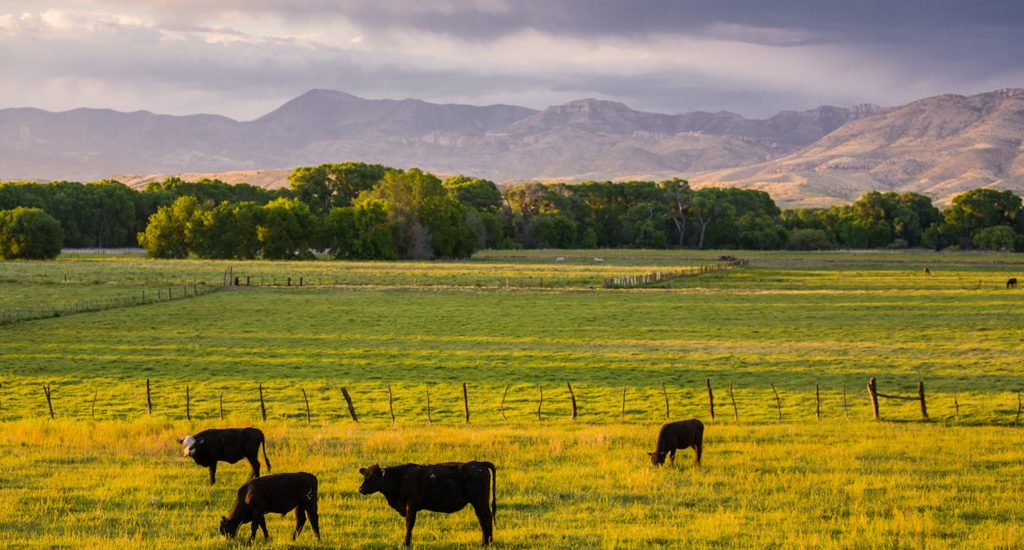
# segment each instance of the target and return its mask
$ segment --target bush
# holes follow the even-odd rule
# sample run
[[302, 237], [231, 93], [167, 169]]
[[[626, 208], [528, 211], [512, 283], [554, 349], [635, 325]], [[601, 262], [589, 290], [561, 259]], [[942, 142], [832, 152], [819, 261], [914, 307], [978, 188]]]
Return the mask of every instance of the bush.
[[20, 207], [9, 210], [0, 210], [0, 259], [52, 259], [60, 254], [64, 235], [59, 222], [41, 209]]
[[790, 233], [787, 243], [786, 248], [792, 250], [818, 250], [831, 248], [832, 246], [827, 234], [824, 230], [818, 229], [796, 229]]
[[986, 250], [1012, 250], [1014, 247], [1016, 235], [1011, 227], [1004, 225], [999, 225], [982, 229], [978, 231], [973, 235], [972, 242], [976, 248]]
[[887, 249], [905, 249], [909, 247], [909, 242], [901, 238], [897, 238], [887, 245]]

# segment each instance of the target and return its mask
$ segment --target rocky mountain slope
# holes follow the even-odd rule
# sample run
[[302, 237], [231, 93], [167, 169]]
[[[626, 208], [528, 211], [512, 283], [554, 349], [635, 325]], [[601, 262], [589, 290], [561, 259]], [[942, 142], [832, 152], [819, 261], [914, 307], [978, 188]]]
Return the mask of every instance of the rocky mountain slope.
[[869, 105], [782, 112], [768, 119], [749, 119], [731, 112], [664, 114], [636, 111], [618, 102], [584, 99], [540, 110], [504, 105], [482, 106], [434, 104], [418, 100], [368, 100], [338, 91], [312, 90], [258, 119], [241, 122], [214, 115], [173, 116], [85, 109], [54, 113], [33, 109], [0, 109], [0, 179], [63, 179], [92, 180], [114, 176], [139, 185], [167, 174], [218, 176], [227, 181], [247, 180], [266, 186], [287, 185], [287, 175], [294, 166], [353, 160], [424, 169], [445, 174], [465, 173], [498, 181], [689, 178], [695, 185], [739, 186], [766, 190], [782, 205], [818, 206], [850, 201], [871, 190], [918, 191], [944, 202], [963, 190], [983, 186], [1024, 190], [1024, 89], [1008, 89], [970, 96], [942, 95], [887, 109]]
[[877, 110], [873, 106], [848, 109], [825, 107], [805, 112], [785, 112], [765, 120], [748, 119], [730, 112], [671, 115], [635, 111], [620, 103], [585, 98], [541, 111], [512, 106], [439, 105], [417, 100], [369, 100], [336, 91], [312, 90], [257, 120], [241, 122], [209, 114], [181, 117], [82, 109], [57, 114], [34, 109], [0, 109], [0, 179], [96, 179], [118, 174], [210, 172], [290, 168], [294, 166], [351, 160], [417, 167], [440, 172], [472, 174], [501, 181], [535, 179], [583, 180], [592, 178], [609, 179], [649, 173], [682, 174], [760, 162], [780, 156], [807, 145], [850, 120]]
[[707, 172], [692, 178], [698, 184], [752, 187], [766, 190], [781, 203], [814, 205], [850, 201], [871, 190], [917, 191], [944, 203], [965, 190], [977, 187], [1024, 190], [1024, 89], [1005, 89], [971, 96], [945, 95], [928, 98], [851, 121], [806, 148], [770, 161], [743, 167]]

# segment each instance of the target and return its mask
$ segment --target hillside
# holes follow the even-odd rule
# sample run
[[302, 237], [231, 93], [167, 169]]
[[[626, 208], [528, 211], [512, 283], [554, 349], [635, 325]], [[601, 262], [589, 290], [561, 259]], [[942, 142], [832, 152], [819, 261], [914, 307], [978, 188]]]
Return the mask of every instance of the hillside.
[[692, 178], [699, 185], [721, 185], [757, 188], [767, 191], [781, 203], [815, 205], [852, 201], [869, 190], [915, 191], [929, 195], [942, 204], [967, 189], [978, 187], [1024, 190], [1024, 89], [1005, 89], [971, 96], [943, 95], [921, 100], [852, 121], [807, 147], [777, 159], [744, 167], [708, 172]]
[[467, 173], [501, 182], [649, 179], [688, 177], [697, 186], [736, 186], [766, 190], [783, 206], [818, 206], [851, 201], [871, 190], [917, 191], [944, 203], [966, 189], [982, 186], [1024, 190], [1024, 89], [1007, 89], [972, 96], [942, 95], [888, 109], [867, 105], [783, 112], [766, 119], [750, 119], [731, 112], [667, 114], [636, 111], [621, 103], [585, 98], [541, 110], [505, 105], [480, 106], [435, 104], [418, 100], [368, 100], [338, 91], [311, 90], [256, 120], [241, 122], [214, 115], [173, 116], [88, 109], [54, 113], [33, 109], [0, 109], [0, 179], [61, 179], [94, 180], [113, 176], [135, 186], [176, 173], [188, 178], [217, 177], [230, 182], [246, 181], [265, 187], [285, 186], [292, 167], [353, 160], [424, 169], [443, 174]]
[[782, 156], [809, 144], [848, 121], [878, 109], [870, 106], [849, 109], [824, 107], [804, 112], [786, 112], [764, 120], [749, 119], [734, 113], [688, 113], [676, 115], [640, 112], [618, 103], [585, 98], [541, 111], [506, 105], [479, 106], [434, 104], [418, 100], [368, 100], [338, 91], [311, 90], [256, 120], [241, 122], [213, 115], [174, 117], [143, 112], [125, 113], [88, 108], [55, 114], [35, 109], [0, 109], [0, 179], [97, 179], [119, 174], [164, 174], [286, 170], [295, 166], [352, 160], [425, 168], [434, 172], [474, 174], [500, 181], [536, 179], [578, 180], [623, 178], [649, 173], [682, 174], [761, 162]]

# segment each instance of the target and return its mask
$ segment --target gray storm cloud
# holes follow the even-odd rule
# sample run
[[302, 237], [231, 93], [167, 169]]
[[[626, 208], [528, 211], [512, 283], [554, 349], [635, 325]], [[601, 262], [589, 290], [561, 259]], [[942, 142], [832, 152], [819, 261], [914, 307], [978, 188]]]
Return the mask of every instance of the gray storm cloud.
[[106, 0], [79, 1], [0, 2], [0, 78], [21, 84], [0, 89], [0, 106], [34, 106], [59, 110], [83, 105], [174, 113], [216, 112], [243, 119], [253, 118], [309, 88], [332, 88], [370, 97], [418, 97], [430, 100], [483, 104], [500, 102], [542, 107], [582, 96], [620, 100], [635, 108], [672, 112], [725, 109], [762, 117], [783, 109], [866, 102], [893, 104], [943, 92], [971, 93], [999, 87], [1024, 85], [1024, 49], [1016, 46], [1024, 28], [1024, 6], [1018, 2], [864, 2], [752, 1], [726, 2], [574, 0], [476, 0], [425, 2], [390, 0], [331, 2], [323, 0], [161, 0], [153, 2]]

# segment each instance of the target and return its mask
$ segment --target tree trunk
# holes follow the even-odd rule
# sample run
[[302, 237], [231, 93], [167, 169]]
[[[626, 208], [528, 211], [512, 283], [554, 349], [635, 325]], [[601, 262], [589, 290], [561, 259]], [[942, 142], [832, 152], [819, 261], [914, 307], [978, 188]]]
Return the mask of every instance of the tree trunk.
[[703, 217], [700, 217], [700, 223], [701, 229], [699, 238], [698, 249], [703, 249], [706, 230], [708, 226], [712, 220], [709, 218], [705, 221]]

